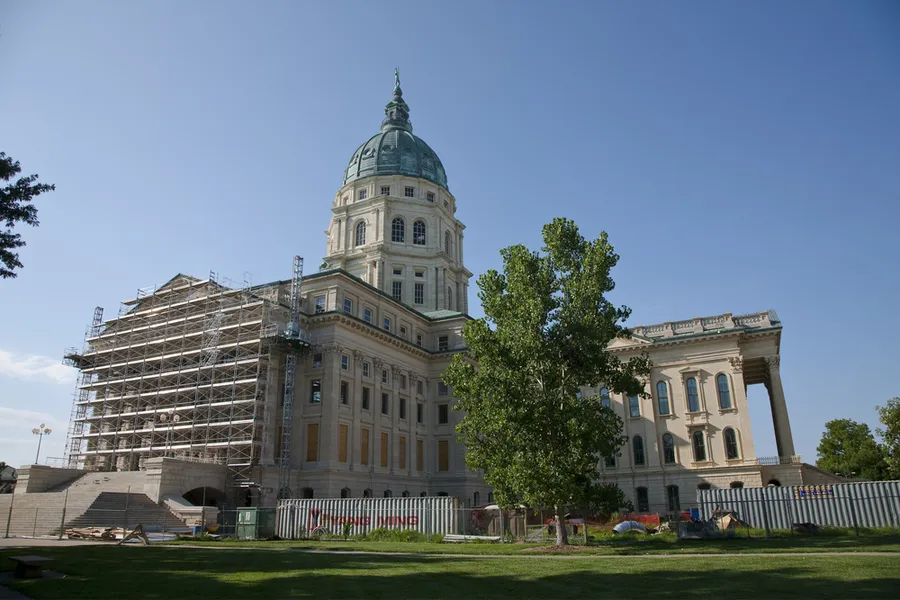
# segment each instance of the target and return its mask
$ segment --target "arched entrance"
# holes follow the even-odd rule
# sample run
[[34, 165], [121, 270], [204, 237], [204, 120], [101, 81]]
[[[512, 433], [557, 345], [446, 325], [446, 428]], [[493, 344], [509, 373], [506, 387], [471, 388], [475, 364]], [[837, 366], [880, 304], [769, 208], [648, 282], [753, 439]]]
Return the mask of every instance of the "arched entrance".
[[215, 507], [225, 502], [226, 498], [224, 492], [215, 488], [209, 487], [198, 487], [186, 492], [182, 497], [195, 506], [206, 506]]

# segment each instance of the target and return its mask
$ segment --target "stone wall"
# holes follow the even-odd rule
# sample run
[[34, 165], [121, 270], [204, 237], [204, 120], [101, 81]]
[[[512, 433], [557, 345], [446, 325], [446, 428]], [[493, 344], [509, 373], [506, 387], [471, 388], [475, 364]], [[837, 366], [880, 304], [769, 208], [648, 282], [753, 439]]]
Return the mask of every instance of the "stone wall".
[[16, 494], [45, 492], [54, 487], [71, 482], [87, 473], [86, 471], [77, 469], [67, 469], [57, 468], [41, 465], [22, 466], [18, 471], [18, 479], [15, 490]]

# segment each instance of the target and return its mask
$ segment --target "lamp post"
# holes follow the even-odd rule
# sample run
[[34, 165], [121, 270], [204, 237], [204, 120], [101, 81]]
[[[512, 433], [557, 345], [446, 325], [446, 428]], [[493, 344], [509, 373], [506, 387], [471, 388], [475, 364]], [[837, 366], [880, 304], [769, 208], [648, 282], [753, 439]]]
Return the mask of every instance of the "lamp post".
[[39, 428], [33, 428], [32, 433], [39, 436], [39, 441], [34, 465], [35, 464], [39, 464], [39, 458], [42, 440], [42, 436], [51, 434], [51, 429], [44, 426], [46, 425], [42, 423]]

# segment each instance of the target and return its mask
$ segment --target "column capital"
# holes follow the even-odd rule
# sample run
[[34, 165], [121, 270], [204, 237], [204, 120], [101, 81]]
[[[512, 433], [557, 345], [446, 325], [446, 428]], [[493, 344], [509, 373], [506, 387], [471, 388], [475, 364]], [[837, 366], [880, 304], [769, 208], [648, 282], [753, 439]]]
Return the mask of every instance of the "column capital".
[[731, 366], [733, 373], [741, 373], [743, 369], [743, 358], [739, 356], [735, 357], [729, 357], [728, 360]]
[[[380, 359], [378, 358], [374, 358], [373, 361], [373, 365], [375, 369], [380, 369], [384, 366], [384, 362]], [[378, 375], [380, 379], [380, 374], [378, 374]]]
[[775, 356], [771, 356], [764, 359], [768, 367], [770, 372], [779, 373], [780, 371], [780, 356], [776, 355]]
[[337, 343], [329, 343], [323, 345], [319, 348], [322, 353], [327, 354], [338, 354], [342, 353], [345, 349], [343, 346]]
[[391, 368], [392, 374], [395, 378], [399, 376], [401, 373], [402, 369], [397, 365], [392, 365]]
[[364, 361], [365, 357], [361, 351], [357, 350], [352, 350], [353, 357], [355, 366], [360, 369]]

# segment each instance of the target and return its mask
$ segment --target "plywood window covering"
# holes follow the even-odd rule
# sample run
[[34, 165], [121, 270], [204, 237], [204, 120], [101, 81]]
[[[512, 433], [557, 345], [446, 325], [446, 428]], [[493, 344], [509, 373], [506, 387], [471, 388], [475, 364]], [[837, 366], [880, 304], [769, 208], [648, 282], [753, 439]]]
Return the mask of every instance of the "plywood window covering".
[[403, 436], [399, 436], [399, 469], [406, 469], [406, 456], [407, 452], [406, 443], [406, 438]]
[[381, 467], [388, 467], [388, 433], [382, 431], [381, 436]]
[[339, 424], [339, 462], [346, 463], [347, 461], [348, 428], [348, 426], [344, 424]]
[[416, 468], [419, 472], [423, 471], [423, 465], [424, 461], [423, 458], [424, 450], [423, 448], [424, 444], [422, 439], [418, 439], [416, 443]]
[[449, 471], [449, 459], [448, 455], [449, 447], [448, 449], [449, 444], [447, 440], [438, 440], [438, 471], [444, 472]]
[[360, 464], [364, 465], [368, 465], [369, 447], [369, 438], [370, 430], [363, 428], [361, 431], [360, 442], [361, 440], [361, 445]]
[[309, 462], [314, 462], [318, 460], [318, 424], [307, 424], [307, 453], [306, 460]]

